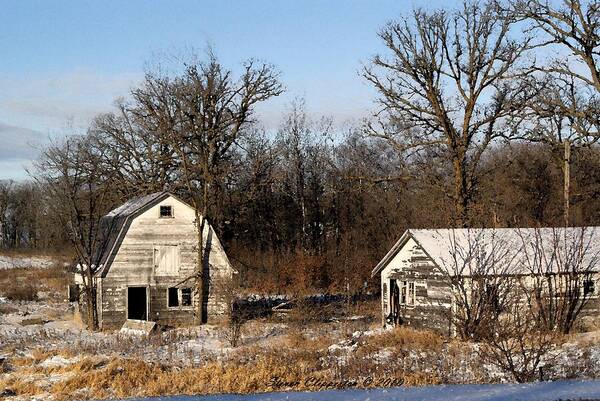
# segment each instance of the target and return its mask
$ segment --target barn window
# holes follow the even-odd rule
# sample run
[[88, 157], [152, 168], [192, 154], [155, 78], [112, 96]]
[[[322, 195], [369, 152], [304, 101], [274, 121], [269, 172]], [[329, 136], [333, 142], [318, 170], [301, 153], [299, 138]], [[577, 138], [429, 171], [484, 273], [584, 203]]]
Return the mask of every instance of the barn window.
[[593, 280], [592, 279], [588, 279], [584, 281], [583, 286], [584, 295], [589, 295], [594, 294], [595, 290], [595, 284]]
[[171, 287], [169, 288], [168, 289], [168, 296], [167, 294], [168, 307], [175, 307], [179, 306], [178, 289], [175, 287]]
[[160, 206], [160, 218], [168, 218], [173, 217], [172, 206], [168, 205], [166, 206]]
[[192, 289], [190, 288], [182, 288], [181, 291], [181, 305], [184, 306], [191, 306], [192, 304]]
[[154, 263], [156, 275], [163, 276], [168, 276], [177, 275], [179, 272], [179, 247], [176, 245], [156, 245], [154, 248]]

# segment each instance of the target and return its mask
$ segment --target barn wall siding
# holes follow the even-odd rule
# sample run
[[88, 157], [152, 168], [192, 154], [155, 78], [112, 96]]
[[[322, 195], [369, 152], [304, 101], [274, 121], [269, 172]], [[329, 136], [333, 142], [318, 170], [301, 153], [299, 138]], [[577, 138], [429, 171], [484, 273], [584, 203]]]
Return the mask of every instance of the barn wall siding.
[[[100, 316], [103, 329], [119, 328], [127, 319], [127, 286], [147, 286], [150, 290], [149, 319], [170, 326], [191, 325], [197, 322], [196, 313], [199, 300], [197, 296], [193, 296], [193, 306], [173, 308], [167, 307], [167, 289], [174, 286], [194, 288], [193, 274], [196, 264], [196, 240], [195, 215], [193, 209], [171, 196], [160, 202], [134, 219], [131, 224], [118, 250], [107, 274], [101, 281]], [[205, 248], [210, 248], [208, 273], [209, 279], [208, 297], [206, 301], [209, 323], [227, 318], [228, 313], [227, 292], [226, 288], [232, 276], [232, 270], [226, 255], [219, 241], [211, 227], [206, 227], [204, 232]], [[175, 275], [157, 275], [154, 254], [156, 247], [161, 245], [176, 245], [178, 250], [179, 272]], [[159, 209], [163, 206], [172, 206], [173, 218], [159, 218]], [[180, 284], [185, 278], [189, 279], [186, 283]]]

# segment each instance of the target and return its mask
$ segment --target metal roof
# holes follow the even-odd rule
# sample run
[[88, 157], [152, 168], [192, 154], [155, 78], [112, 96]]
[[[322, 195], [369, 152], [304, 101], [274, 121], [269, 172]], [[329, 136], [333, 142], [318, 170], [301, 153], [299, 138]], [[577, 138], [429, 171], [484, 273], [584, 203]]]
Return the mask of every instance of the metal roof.
[[476, 228], [454, 229], [410, 229], [405, 232], [373, 270], [372, 276], [380, 272], [398, 253], [411, 237], [438, 267], [452, 275], [466, 275], [467, 271], [474, 269], [474, 264], [481, 264], [484, 257], [489, 265], [501, 260], [505, 263], [495, 263], [496, 268], [501, 270], [503, 274], [522, 274], [528, 272], [527, 267], [536, 264], [540, 266], [544, 263], [548, 271], [562, 271], [560, 266], [574, 262], [572, 258], [579, 257], [580, 263], [597, 272], [600, 266], [597, 262], [600, 256], [600, 227], [581, 227], [553, 228]]

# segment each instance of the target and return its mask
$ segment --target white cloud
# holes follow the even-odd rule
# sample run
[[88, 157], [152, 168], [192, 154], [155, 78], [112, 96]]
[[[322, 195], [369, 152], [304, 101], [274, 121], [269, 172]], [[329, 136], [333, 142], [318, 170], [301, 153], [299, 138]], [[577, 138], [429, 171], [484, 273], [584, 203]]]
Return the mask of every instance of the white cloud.
[[29, 159], [37, 157], [39, 146], [47, 140], [42, 133], [30, 129], [8, 125], [0, 122], [0, 161]]
[[15, 160], [0, 160], [0, 180], [24, 180], [30, 178], [26, 170], [32, 168], [32, 161], [25, 159], [19, 159]]
[[49, 75], [38, 77], [17, 77], [5, 75], [0, 75], [0, 86], [3, 90], [0, 94], [0, 120], [5, 121], [13, 125], [35, 129], [44, 132], [55, 132], [63, 130], [66, 125], [85, 126], [96, 114], [109, 110], [112, 106], [115, 98], [127, 95], [128, 90], [142, 77], [141, 73], [119, 74], [107, 74], [90, 71], [76, 70], [68, 73]]
[[27, 179], [27, 174], [25, 170], [38, 155], [38, 149], [52, 136], [57, 136], [84, 130], [94, 116], [111, 109], [116, 98], [126, 96], [130, 88], [142, 78], [142, 73], [120, 74], [110, 74], [81, 70], [76, 70], [67, 73], [33, 76], [0, 74], [0, 154], [0, 179]]

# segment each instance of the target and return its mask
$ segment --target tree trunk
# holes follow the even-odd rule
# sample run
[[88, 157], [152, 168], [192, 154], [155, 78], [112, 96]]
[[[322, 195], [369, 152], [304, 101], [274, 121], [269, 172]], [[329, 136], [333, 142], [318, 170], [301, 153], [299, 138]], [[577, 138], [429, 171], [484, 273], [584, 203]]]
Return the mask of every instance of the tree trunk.
[[87, 315], [86, 317], [87, 325], [89, 330], [96, 331], [99, 325], [98, 322], [97, 306], [96, 297], [96, 293], [93, 279], [93, 275], [89, 267], [83, 275], [83, 280], [85, 292], [86, 311]]
[[194, 206], [196, 221], [198, 226], [197, 237], [197, 264], [196, 283], [195, 283], [199, 301], [197, 310], [198, 318], [198, 323], [202, 324], [207, 322], [207, 314], [204, 307], [204, 300], [206, 295], [207, 281], [207, 277], [205, 277], [205, 261], [203, 237], [203, 233], [207, 220], [206, 216], [208, 211], [208, 180], [206, 178], [204, 181], [203, 189], [202, 212], [200, 213], [198, 202], [194, 199]]
[[564, 165], [563, 169], [564, 181], [564, 190], [563, 194], [564, 198], [564, 223], [565, 227], [569, 227], [569, 219], [570, 197], [570, 170], [571, 148], [571, 143], [568, 139], [564, 141]]
[[455, 158], [453, 164], [454, 168], [455, 212], [455, 220], [454, 224], [460, 227], [466, 228], [468, 225], [468, 216], [470, 203], [469, 196], [469, 191], [464, 162]]
[[204, 304], [204, 273], [203, 240], [203, 232], [205, 224], [205, 217], [198, 212], [197, 208], [195, 207], [197, 227], [197, 262], [196, 267], [197, 271], [195, 279], [196, 290], [198, 295], [198, 304], [197, 308], [198, 324], [202, 324], [205, 323]]

